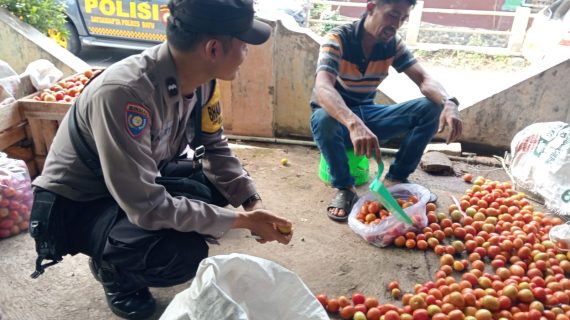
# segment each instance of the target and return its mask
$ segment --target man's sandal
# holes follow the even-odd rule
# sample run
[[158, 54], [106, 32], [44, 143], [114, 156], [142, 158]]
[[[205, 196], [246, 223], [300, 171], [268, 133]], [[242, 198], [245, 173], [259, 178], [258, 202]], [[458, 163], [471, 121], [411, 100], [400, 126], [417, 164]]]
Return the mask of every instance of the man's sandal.
[[[358, 200], [358, 196], [355, 193], [348, 189], [339, 189], [335, 196], [331, 201], [327, 209], [327, 216], [331, 219], [338, 222], [343, 222], [347, 221], [351, 210], [354, 204]], [[329, 211], [334, 208], [343, 209], [345, 214], [341, 216], [334, 215]]]

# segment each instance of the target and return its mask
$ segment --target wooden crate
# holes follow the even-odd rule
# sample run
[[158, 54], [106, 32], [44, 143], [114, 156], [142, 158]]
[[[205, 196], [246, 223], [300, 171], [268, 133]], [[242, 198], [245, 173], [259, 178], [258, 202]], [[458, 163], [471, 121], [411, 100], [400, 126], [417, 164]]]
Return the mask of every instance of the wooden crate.
[[[43, 165], [57, 131], [62, 120], [71, 106], [73, 102], [61, 102], [63, 101], [53, 102], [39, 101], [33, 98], [40, 95], [41, 91], [36, 93], [29, 95], [18, 100], [20, 115], [23, 120], [28, 121], [25, 130], [33, 142], [33, 148], [35, 163], [40, 173], [43, 168]], [[58, 81], [59, 82], [74, 78], [83, 73], [78, 73]], [[95, 67], [90, 69], [96, 73], [103, 71], [103, 68]]]
[[26, 131], [26, 122], [19, 109], [19, 102], [15, 102], [7, 105], [0, 106], [0, 150], [8, 154], [9, 157], [16, 159], [20, 159], [26, 162], [31, 177], [35, 177], [37, 173], [37, 168], [34, 159], [32, 150], [29, 146], [29, 140]]
[[40, 172], [43, 168], [43, 163], [47, 155], [60, 124], [63, 118], [71, 106], [72, 103], [35, 101], [33, 98], [37, 93], [19, 100], [19, 107], [22, 117], [26, 119], [29, 127], [28, 131], [33, 141], [33, 148], [37, 167]]

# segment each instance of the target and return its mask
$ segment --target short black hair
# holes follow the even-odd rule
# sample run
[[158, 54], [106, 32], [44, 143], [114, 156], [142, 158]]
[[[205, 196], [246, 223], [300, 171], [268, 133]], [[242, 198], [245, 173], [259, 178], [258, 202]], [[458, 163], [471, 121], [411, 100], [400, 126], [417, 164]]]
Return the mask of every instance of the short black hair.
[[166, 33], [166, 37], [169, 44], [176, 49], [183, 52], [191, 51], [196, 48], [199, 44], [208, 39], [214, 38], [221, 41], [224, 52], [228, 52], [232, 45], [231, 40], [233, 36], [225, 35], [209, 35], [204, 33], [191, 31], [183, 28], [180, 22], [170, 16], [167, 22]]
[[[401, 1], [403, 0], [375, 0], [375, 2], [376, 6], [380, 6], [384, 4], [391, 4], [396, 3]], [[407, 2], [412, 6], [415, 6], [417, 2], [416, 0], [404, 0]]]

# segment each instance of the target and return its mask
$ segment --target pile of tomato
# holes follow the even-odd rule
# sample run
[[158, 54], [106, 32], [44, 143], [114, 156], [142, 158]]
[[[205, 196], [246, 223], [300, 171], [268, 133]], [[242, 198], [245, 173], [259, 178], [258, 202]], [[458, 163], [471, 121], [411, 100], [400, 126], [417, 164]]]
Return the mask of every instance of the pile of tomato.
[[54, 84], [49, 88], [43, 90], [37, 95], [33, 97], [33, 100], [38, 101], [53, 102], [72, 103], [81, 92], [88, 81], [102, 71], [101, 69], [90, 69], [80, 73], [76, 74], [60, 81]]
[[[495, 320], [502, 319], [525, 320], [570, 320], [570, 266], [570, 254], [565, 243], [550, 241], [549, 234], [551, 228], [562, 223], [562, 219], [536, 210], [523, 193], [514, 190], [509, 182], [502, 182], [466, 175], [463, 180], [473, 183], [458, 200], [458, 204], [450, 205], [446, 211], [437, 209], [436, 204], [430, 203], [425, 208], [429, 223], [421, 232], [409, 232], [394, 239], [394, 246], [422, 250], [430, 250], [440, 257], [440, 264], [433, 281], [415, 285], [413, 292], [402, 293], [397, 282], [389, 283], [388, 289], [394, 299], [402, 298], [401, 307], [391, 303], [382, 304], [374, 297], [355, 292], [351, 298], [341, 297], [329, 299], [323, 293], [316, 296], [330, 314], [339, 314], [342, 319], [369, 320]], [[382, 208], [371, 203], [367, 204], [363, 223], [373, 223], [382, 216]], [[380, 212], [378, 218], [367, 218], [368, 213]]]
[[[358, 221], [364, 224], [369, 225], [379, 224], [383, 220], [389, 217], [390, 213], [379, 201], [373, 200], [366, 200], [362, 205], [356, 217]], [[418, 199], [416, 196], [412, 195], [407, 198], [398, 198], [396, 199], [399, 205], [403, 208], [407, 208], [417, 203]]]

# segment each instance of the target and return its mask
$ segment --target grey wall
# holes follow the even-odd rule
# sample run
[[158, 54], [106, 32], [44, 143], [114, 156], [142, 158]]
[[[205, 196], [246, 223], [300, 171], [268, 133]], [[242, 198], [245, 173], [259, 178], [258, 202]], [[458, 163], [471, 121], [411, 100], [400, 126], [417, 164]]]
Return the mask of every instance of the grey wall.
[[509, 149], [511, 141], [515, 134], [530, 124], [538, 122], [561, 121], [570, 123], [570, 59], [547, 66], [543, 66], [547, 69], [529, 73], [527, 78], [507, 89], [491, 96], [461, 111], [461, 115], [464, 121], [464, 132], [462, 140], [470, 143], [503, 149]]

